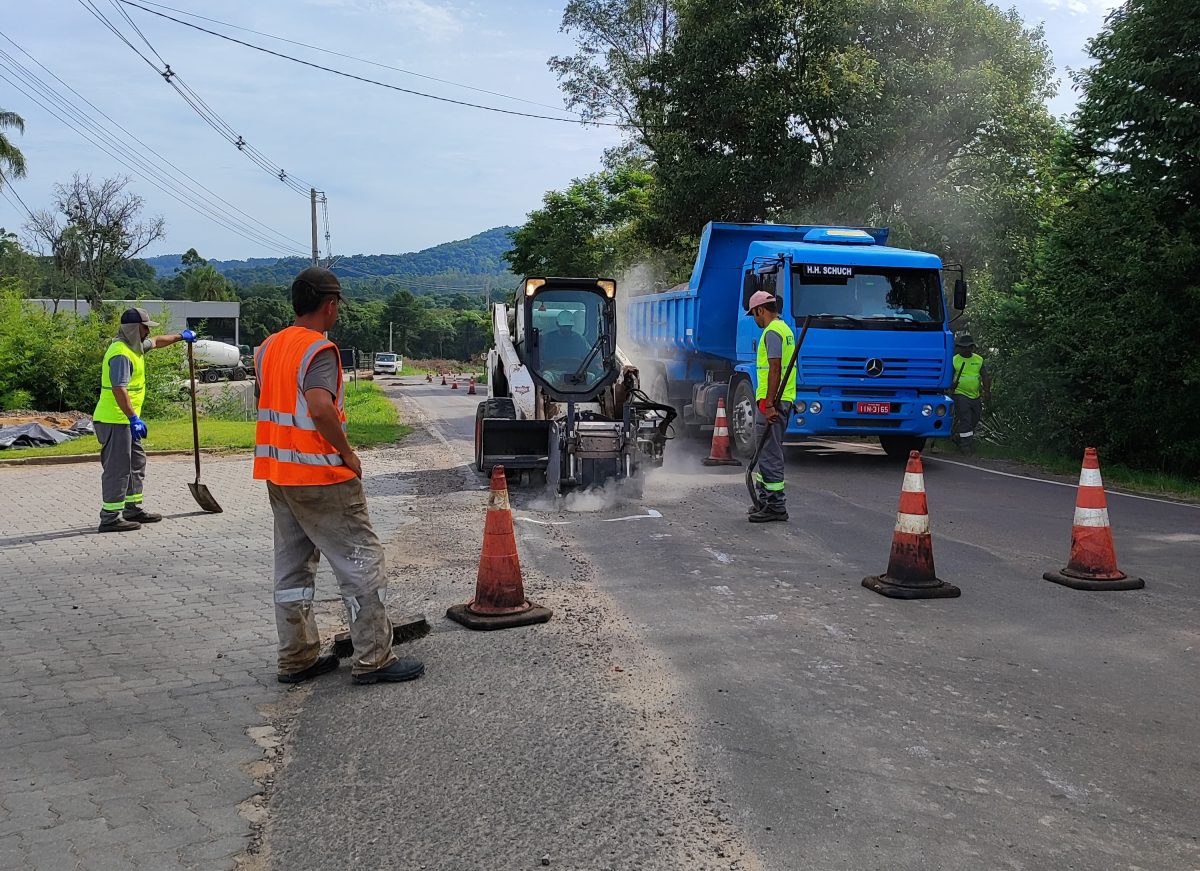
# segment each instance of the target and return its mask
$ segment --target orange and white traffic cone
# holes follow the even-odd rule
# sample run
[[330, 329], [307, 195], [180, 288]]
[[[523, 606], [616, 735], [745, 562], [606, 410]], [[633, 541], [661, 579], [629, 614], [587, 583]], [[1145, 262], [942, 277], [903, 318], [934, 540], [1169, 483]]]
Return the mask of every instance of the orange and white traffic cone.
[[719, 397], [715, 419], [709, 456], [701, 462], [706, 466], [740, 466], [742, 462], [732, 457], [724, 397]]
[[552, 611], [526, 600], [503, 465], [493, 467], [482, 550], [477, 577], [476, 595], [465, 604], [451, 606], [447, 611], [447, 617], [470, 629], [485, 630], [508, 628], [549, 621]]
[[433, 378], [431, 373], [427, 373], [426, 379], [427, 383], [432, 383]]
[[1043, 578], [1072, 588], [1091, 591], [1140, 589], [1146, 586], [1143, 579], [1129, 577], [1118, 568], [1096, 448], [1085, 448], [1074, 514], [1069, 562], [1060, 572], [1045, 572]]
[[451, 389], [455, 390], [459, 389], [458, 379], [456, 375], [452, 380]]
[[865, 587], [890, 598], [911, 599], [958, 597], [961, 593], [960, 589], [937, 578], [935, 573], [928, 510], [923, 478], [923, 466], [919, 452], [911, 450], [904, 478], [887, 570], [884, 575], [864, 578], [861, 584]]
[[445, 373], [442, 373], [441, 380], [441, 386], [445, 386], [447, 385], [447, 381]]
[[476, 384], [476, 380], [474, 376], [471, 376], [469, 382], [467, 393], [469, 395], [477, 395]]

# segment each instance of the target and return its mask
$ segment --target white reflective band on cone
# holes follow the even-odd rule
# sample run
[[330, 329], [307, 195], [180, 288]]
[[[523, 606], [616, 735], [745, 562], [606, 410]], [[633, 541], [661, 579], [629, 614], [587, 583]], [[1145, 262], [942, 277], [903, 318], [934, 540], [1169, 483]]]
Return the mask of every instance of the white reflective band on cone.
[[727, 436], [729, 435], [727, 427], [723, 426], [719, 426], [714, 428], [714, 435], [719, 436]]
[[1090, 508], [1076, 507], [1073, 522], [1074, 526], [1097, 527], [1106, 527], [1110, 526], [1107, 508]]
[[274, 594], [274, 601], [277, 603], [289, 603], [301, 601], [310, 601], [314, 599], [315, 591], [315, 587], [302, 587], [280, 590], [276, 590]]
[[916, 473], [906, 472], [903, 481], [902, 490], [908, 492], [925, 492], [922, 473]]
[[965, 438], [974, 436], [974, 430], [970, 431], [966, 431], [959, 433], [959, 436]]
[[489, 502], [488, 510], [510, 510], [510, 504], [507, 490], [502, 491], [491, 491]]
[[928, 534], [930, 530], [929, 523], [929, 518], [927, 514], [920, 514], [920, 515], [897, 512], [897, 517], [895, 531], [898, 532], [912, 534]]
[[1082, 468], [1079, 482], [1080, 486], [1088, 486], [1103, 487], [1100, 469]]

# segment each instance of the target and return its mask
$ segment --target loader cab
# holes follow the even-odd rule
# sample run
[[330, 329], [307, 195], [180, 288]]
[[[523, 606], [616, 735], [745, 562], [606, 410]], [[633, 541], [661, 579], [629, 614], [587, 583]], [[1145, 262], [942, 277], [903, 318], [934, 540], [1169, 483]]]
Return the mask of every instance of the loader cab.
[[519, 291], [521, 298], [516, 308], [522, 320], [519, 331], [523, 358], [533, 378], [551, 398], [560, 401], [591, 401], [601, 390], [614, 382], [620, 373], [616, 359], [615, 312], [615, 281], [608, 279], [526, 278]]

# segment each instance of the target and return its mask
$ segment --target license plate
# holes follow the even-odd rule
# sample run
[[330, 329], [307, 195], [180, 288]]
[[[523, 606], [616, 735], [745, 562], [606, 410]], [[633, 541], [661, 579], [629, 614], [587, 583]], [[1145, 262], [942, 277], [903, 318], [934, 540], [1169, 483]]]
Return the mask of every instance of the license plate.
[[887, 402], [857, 402], [857, 413], [871, 415], [883, 415], [891, 413], [891, 403]]

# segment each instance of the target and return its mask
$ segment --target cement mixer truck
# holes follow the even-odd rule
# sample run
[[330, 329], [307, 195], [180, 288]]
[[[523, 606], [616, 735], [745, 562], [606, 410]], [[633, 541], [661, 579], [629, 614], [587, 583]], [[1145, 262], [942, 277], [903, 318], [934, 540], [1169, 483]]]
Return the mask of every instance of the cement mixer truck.
[[197, 364], [197, 376], [199, 380], [208, 383], [215, 383], [222, 380], [245, 381], [248, 375], [247, 367], [243, 364], [241, 350], [236, 346], [213, 340], [200, 339], [194, 343], [194, 354]]

